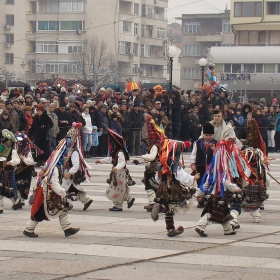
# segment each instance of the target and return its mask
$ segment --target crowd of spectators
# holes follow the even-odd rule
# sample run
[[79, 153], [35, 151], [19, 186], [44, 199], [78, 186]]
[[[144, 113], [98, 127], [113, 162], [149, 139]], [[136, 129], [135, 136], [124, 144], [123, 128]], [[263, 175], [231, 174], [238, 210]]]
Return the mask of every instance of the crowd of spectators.
[[170, 94], [164, 91], [160, 94], [156, 94], [153, 88], [139, 90], [135, 89], [131, 92], [123, 92], [119, 89], [101, 88], [96, 92], [85, 90], [78, 93], [73, 88], [49, 88], [41, 91], [37, 89], [33, 91], [27, 85], [25, 88], [11, 89], [5, 89], [1, 92], [0, 105], [0, 131], [5, 128], [15, 132], [25, 132], [32, 140], [45, 153], [37, 158], [37, 166], [43, 164], [59, 141], [65, 137], [73, 122], [79, 122], [83, 123], [82, 134], [83, 146], [86, 157], [106, 156], [108, 149], [107, 128], [114, 130], [126, 139], [127, 147], [130, 155], [140, 155], [145, 152], [145, 146], [144, 119], [145, 113], [149, 113], [157, 124], [165, 131], [166, 135], [174, 139], [184, 141], [189, 140], [193, 142], [199, 138], [203, 125], [213, 119], [213, 110], [218, 109], [222, 112], [225, 122], [232, 125], [238, 138], [246, 139], [246, 127], [248, 116], [256, 119], [261, 133], [269, 152], [280, 152], [280, 109], [278, 101], [275, 97], [271, 104], [267, 104], [266, 99], [262, 98], [257, 102], [252, 100], [242, 103], [238, 103], [225, 91], [208, 94], [203, 91], [179, 91], [173, 90]]

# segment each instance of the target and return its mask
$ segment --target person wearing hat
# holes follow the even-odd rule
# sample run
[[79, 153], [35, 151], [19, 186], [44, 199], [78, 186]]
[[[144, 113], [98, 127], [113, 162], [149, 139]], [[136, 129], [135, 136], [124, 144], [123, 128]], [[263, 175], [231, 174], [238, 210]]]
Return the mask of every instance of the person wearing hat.
[[[214, 133], [214, 126], [210, 123], [206, 123], [203, 127], [203, 138], [201, 138], [193, 143], [193, 147], [192, 152], [190, 157], [191, 169], [194, 173], [200, 173], [201, 176], [197, 181], [198, 188], [199, 186], [206, 170], [211, 161], [213, 154], [217, 141], [213, 139]], [[198, 203], [197, 207], [199, 208], [203, 208], [204, 202], [204, 200], [199, 200], [198, 198]]]
[[66, 135], [68, 131], [69, 127], [71, 127], [73, 121], [72, 120], [68, 112], [65, 111], [66, 107], [66, 103], [64, 101], [60, 101], [59, 107], [57, 111], [55, 112], [58, 118], [58, 122], [59, 130], [60, 130], [57, 136], [57, 143], [66, 136]]
[[26, 96], [25, 94], [25, 98], [26, 106], [32, 106], [33, 96], [31, 94], [27, 94]]
[[113, 104], [112, 108], [108, 111], [108, 115], [110, 119], [112, 119], [111, 115], [114, 114], [116, 114], [119, 119], [121, 118], [121, 116], [119, 112], [119, 106], [117, 104]]
[[26, 131], [28, 126], [28, 123], [23, 111], [19, 106], [19, 102], [16, 98], [13, 102], [13, 109], [17, 112], [19, 121], [19, 126], [18, 131]]
[[0, 131], [4, 130], [2, 129], [8, 129], [6, 130], [12, 131], [14, 130], [14, 126], [11, 119], [10, 119], [8, 110], [7, 109], [3, 109], [3, 110], [0, 117]]
[[12, 131], [14, 132], [18, 132], [19, 126], [19, 120], [17, 112], [13, 109], [13, 104], [11, 100], [9, 100], [5, 102], [6, 108], [8, 110], [9, 114], [9, 116], [12, 122], [14, 127]]
[[40, 167], [40, 166], [45, 164], [45, 162], [51, 154], [50, 145], [49, 141], [47, 139], [47, 135], [49, 131], [53, 126], [53, 123], [49, 116], [48, 116], [46, 111], [44, 107], [40, 105], [37, 105], [37, 114], [34, 116], [32, 125], [28, 133], [28, 137], [33, 139], [34, 144], [45, 153], [38, 155], [36, 160], [37, 162], [36, 167]]
[[108, 179], [109, 186], [106, 192], [106, 197], [113, 202], [114, 206], [111, 208], [109, 208], [109, 211], [123, 211], [123, 202], [126, 201], [128, 209], [132, 207], [136, 198], [130, 195], [130, 190], [127, 183], [127, 177], [129, 177], [127, 174], [126, 163], [129, 159], [128, 153], [125, 147], [125, 142], [122, 136], [118, 134], [110, 129], [108, 129], [108, 134], [110, 145], [110, 157], [105, 158], [100, 160], [96, 160], [95, 164], [112, 163], [113, 165], [110, 175], [110, 179]]
[[146, 102], [147, 104], [148, 102], [152, 104], [153, 106], [155, 102], [154, 96], [155, 92], [153, 88], [151, 88], [147, 91], [146, 92], [143, 98], [143, 102], [146, 106]]
[[137, 102], [140, 103], [138, 104], [143, 103], [143, 99], [142, 96], [139, 95], [139, 91], [138, 89], [134, 89], [132, 90], [132, 94], [129, 98], [129, 101], [131, 101], [133, 105], [136, 101]]
[[110, 125], [109, 123], [111, 130], [112, 130], [119, 134], [120, 135], [122, 135], [122, 129], [121, 124], [120, 124], [118, 115], [115, 113], [114, 112], [111, 116]]
[[134, 107], [131, 113], [131, 121], [132, 119], [131, 128], [131, 132], [130, 146], [129, 151], [130, 149], [130, 155], [132, 156], [134, 155], [141, 156], [140, 146], [141, 142], [141, 130], [144, 123], [143, 120], [143, 115], [139, 110], [139, 105], [140, 105], [137, 101], [134, 103]]

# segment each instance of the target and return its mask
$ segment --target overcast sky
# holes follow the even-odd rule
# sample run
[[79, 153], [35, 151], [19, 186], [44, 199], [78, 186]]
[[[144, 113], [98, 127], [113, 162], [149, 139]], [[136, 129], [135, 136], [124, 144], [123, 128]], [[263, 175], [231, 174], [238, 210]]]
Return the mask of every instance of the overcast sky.
[[196, 14], [205, 13], [220, 13], [224, 11], [227, 4], [228, 10], [230, 7], [230, 0], [169, 0], [168, 3], [168, 9], [167, 14], [169, 22], [173, 22], [175, 17], [181, 17], [182, 14], [191, 14], [198, 13]]

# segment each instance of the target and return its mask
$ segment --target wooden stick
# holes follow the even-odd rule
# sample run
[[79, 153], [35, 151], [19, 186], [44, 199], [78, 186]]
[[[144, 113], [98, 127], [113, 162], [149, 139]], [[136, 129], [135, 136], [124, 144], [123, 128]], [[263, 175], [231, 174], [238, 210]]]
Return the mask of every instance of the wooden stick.
[[267, 173], [268, 175], [280, 185], [280, 182], [268, 172]]

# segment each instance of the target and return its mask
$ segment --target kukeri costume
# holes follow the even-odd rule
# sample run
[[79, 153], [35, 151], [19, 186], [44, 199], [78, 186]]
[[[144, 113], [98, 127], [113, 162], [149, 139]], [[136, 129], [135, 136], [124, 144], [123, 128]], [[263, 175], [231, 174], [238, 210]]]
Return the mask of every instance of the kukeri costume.
[[69, 180], [63, 179], [62, 183], [62, 187], [70, 193], [75, 193], [78, 200], [84, 204], [83, 211], [87, 210], [90, 205], [92, 204], [93, 200], [89, 198], [86, 194], [85, 190], [79, 185], [85, 181], [89, 182], [90, 178], [90, 174], [87, 170], [92, 168], [86, 163], [84, 155], [82, 149], [82, 145], [80, 129], [81, 129], [82, 125], [81, 123], [72, 123], [72, 128], [68, 132], [66, 138], [68, 149], [65, 155], [63, 169], [63, 173], [71, 173], [71, 176]]
[[17, 151], [14, 146], [17, 140], [13, 133], [6, 129], [2, 129], [2, 135], [0, 149], [0, 214], [3, 214], [4, 204], [3, 197], [5, 196], [11, 200], [13, 204], [12, 209], [16, 210], [22, 207], [19, 199], [17, 193], [16, 183], [14, 170], [16, 166], [20, 163], [20, 159], [18, 155]]
[[155, 176], [158, 170], [159, 160], [158, 154], [159, 150], [159, 142], [166, 138], [162, 129], [158, 126], [155, 123], [151, 116], [147, 114], [145, 118], [146, 124], [146, 135], [143, 137], [146, 138], [148, 153], [142, 156], [142, 160], [143, 159], [149, 163], [145, 167], [144, 177], [142, 181], [145, 185], [145, 189], [147, 192], [148, 197], [149, 205], [143, 207], [148, 211], [151, 212], [155, 202], [154, 201], [156, 197], [156, 192], [158, 187], [158, 183], [155, 179]]
[[[251, 168], [250, 166], [235, 143], [233, 139], [229, 139], [227, 140], [222, 140], [217, 143], [216, 150], [209, 166], [205, 174], [202, 179], [200, 187], [200, 195], [205, 197], [206, 203], [202, 213], [201, 218], [196, 225], [195, 229], [198, 234], [203, 237], [207, 236], [204, 232], [207, 225], [211, 222], [222, 224], [225, 236], [235, 234], [234, 228], [234, 224], [238, 223], [239, 209], [242, 202], [240, 194], [241, 191], [234, 179], [242, 179], [239, 186], [244, 186], [248, 185]], [[236, 201], [240, 199], [240, 203], [236, 202], [236, 205], [233, 206], [233, 201]]]
[[21, 133], [16, 133], [16, 137], [18, 141], [17, 144], [17, 150], [19, 155], [22, 156], [20, 163], [17, 166], [15, 170], [15, 174], [17, 190], [17, 194], [19, 199], [22, 206], [25, 205], [24, 200], [28, 199], [29, 194], [32, 177], [33, 172], [35, 163], [32, 154], [34, 151], [38, 156], [44, 152], [38, 148], [25, 134]]
[[123, 202], [126, 201], [127, 203], [127, 207], [130, 208], [132, 207], [135, 200], [135, 198], [130, 195], [130, 190], [128, 184], [128, 180], [132, 181], [128, 170], [126, 167], [126, 162], [129, 158], [128, 153], [126, 149], [125, 141], [122, 136], [113, 131], [108, 128], [109, 148], [111, 156], [100, 160], [99, 163], [112, 163], [113, 167], [116, 171], [110, 173], [110, 178], [106, 181], [110, 184], [105, 194], [107, 198], [113, 202], [114, 206], [108, 210], [112, 211], [123, 211]]
[[68, 203], [66, 198], [75, 194], [68, 194], [60, 185], [60, 181], [63, 174], [59, 170], [63, 162], [63, 158], [67, 150], [66, 139], [62, 139], [47, 161], [44, 167], [41, 171], [37, 179], [33, 195], [33, 202], [31, 210], [31, 219], [27, 223], [23, 234], [29, 237], [38, 237], [38, 235], [34, 233], [34, 231], [38, 223], [44, 220], [54, 219], [58, 217], [62, 229], [67, 237], [78, 232], [79, 228], [72, 228], [67, 216], [67, 211], [72, 208], [72, 205]]
[[195, 177], [190, 175], [185, 172], [182, 166], [185, 165], [180, 163], [180, 158], [181, 154], [184, 150], [184, 143], [179, 141], [164, 139], [160, 144], [160, 149], [159, 158], [161, 167], [158, 173], [159, 182], [159, 186], [157, 190], [155, 202], [151, 215], [152, 219], [155, 221], [159, 219], [158, 213], [165, 213], [165, 219], [167, 234], [170, 237], [184, 233], [184, 228], [180, 225], [176, 230], [174, 224], [174, 214], [179, 211], [186, 211], [189, 205], [189, 201], [196, 192], [195, 183]]
[[259, 223], [261, 219], [261, 213], [260, 209], [264, 201], [268, 199], [267, 189], [270, 185], [270, 181], [269, 177], [267, 173], [267, 167], [264, 153], [259, 149], [250, 148], [246, 148], [243, 152], [244, 152], [245, 157], [251, 166], [254, 171], [254, 175], [253, 172], [250, 177], [250, 181], [249, 185], [244, 188], [245, 197], [242, 206], [245, 211], [250, 211], [253, 218], [253, 223]]

